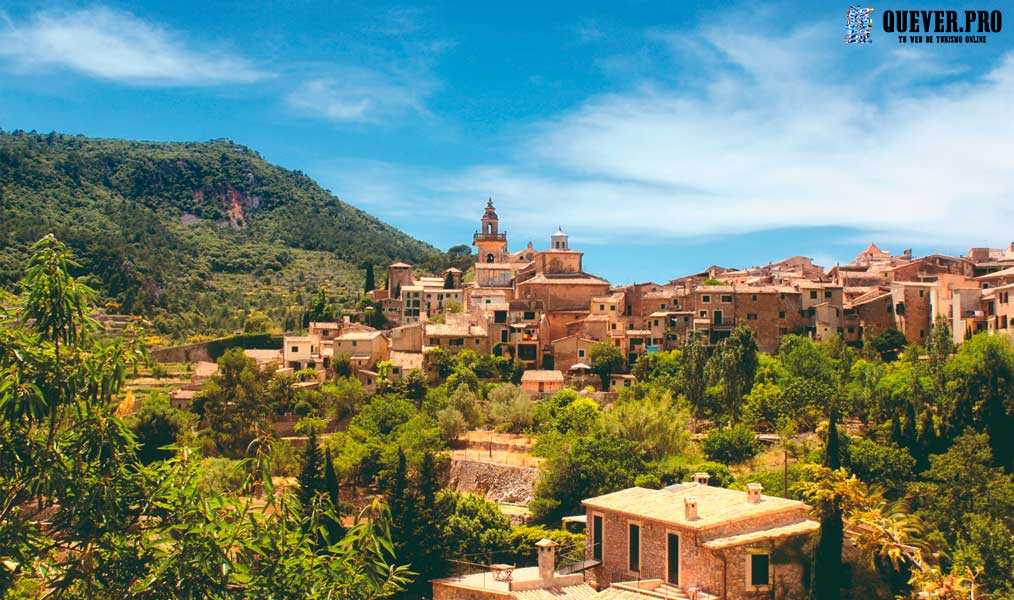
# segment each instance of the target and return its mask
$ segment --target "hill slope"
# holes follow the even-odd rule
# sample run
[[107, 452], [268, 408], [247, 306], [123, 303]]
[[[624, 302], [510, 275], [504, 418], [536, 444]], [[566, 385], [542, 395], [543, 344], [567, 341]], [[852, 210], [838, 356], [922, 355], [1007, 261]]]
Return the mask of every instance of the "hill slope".
[[87, 273], [94, 274], [104, 299], [117, 303], [117, 310], [154, 317], [161, 330], [168, 333], [213, 332], [243, 326], [244, 310], [263, 310], [280, 326], [288, 311], [305, 302], [318, 285], [327, 285], [336, 304], [348, 304], [356, 299], [362, 280], [361, 264], [368, 262], [380, 267], [400, 259], [435, 270], [447, 264], [448, 256], [336, 198], [304, 174], [274, 166], [249, 149], [222, 139], [203, 143], [154, 143], [17, 132], [0, 134], [0, 286], [10, 287], [20, 276], [29, 244], [50, 232], [72, 246]]

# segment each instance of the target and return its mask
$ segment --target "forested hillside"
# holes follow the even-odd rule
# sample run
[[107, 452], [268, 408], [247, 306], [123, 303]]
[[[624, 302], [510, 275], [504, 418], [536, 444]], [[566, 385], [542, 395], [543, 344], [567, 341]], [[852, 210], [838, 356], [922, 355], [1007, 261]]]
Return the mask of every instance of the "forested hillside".
[[265, 313], [281, 327], [288, 311], [306, 302], [322, 285], [337, 305], [353, 304], [362, 287], [364, 263], [381, 267], [400, 259], [435, 271], [451, 263], [448, 255], [341, 201], [301, 172], [282, 169], [263, 160], [257, 152], [225, 140], [196, 143], [159, 143], [98, 139], [63, 134], [0, 133], [0, 287], [15, 287], [30, 244], [50, 232], [65, 240], [82, 262], [81, 273], [92, 274], [106, 302], [113, 301], [112, 310], [151, 317], [162, 334], [208, 333], [240, 327], [251, 310]]

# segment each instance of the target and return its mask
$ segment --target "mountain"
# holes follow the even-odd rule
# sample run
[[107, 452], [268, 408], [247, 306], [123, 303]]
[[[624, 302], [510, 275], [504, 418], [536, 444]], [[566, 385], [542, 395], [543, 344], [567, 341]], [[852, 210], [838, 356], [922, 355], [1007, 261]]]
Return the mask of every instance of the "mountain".
[[51, 232], [71, 247], [112, 311], [151, 317], [162, 334], [212, 333], [241, 327], [253, 310], [263, 312], [279, 327], [323, 285], [336, 305], [354, 304], [361, 289], [365, 262], [381, 268], [400, 259], [435, 271], [460, 261], [461, 249], [446, 254], [341, 201], [301, 172], [287, 170], [266, 162], [257, 152], [226, 140], [192, 143], [144, 142], [20, 132], [0, 133], [0, 286], [10, 289], [20, 277], [30, 243]]

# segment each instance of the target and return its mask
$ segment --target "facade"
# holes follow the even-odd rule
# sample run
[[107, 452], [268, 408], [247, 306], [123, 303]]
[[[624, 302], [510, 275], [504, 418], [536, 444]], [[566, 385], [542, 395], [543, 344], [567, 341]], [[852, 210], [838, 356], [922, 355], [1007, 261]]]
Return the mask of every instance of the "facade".
[[810, 536], [820, 525], [809, 519], [809, 507], [801, 502], [763, 495], [759, 484], [748, 484], [746, 492], [708, 486], [706, 474], [695, 474], [695, 481], [657, 490], [636, 487], [585, 500], [587, 529], [586, 551], [597, 588], [604, 588], [614, 583], [641, 580], [655, 580], [682, 591], [698, 590], [720, 598], [736, 599], [762, 597], [788, 598], [805, 590], [805, 563], [809, 558]]

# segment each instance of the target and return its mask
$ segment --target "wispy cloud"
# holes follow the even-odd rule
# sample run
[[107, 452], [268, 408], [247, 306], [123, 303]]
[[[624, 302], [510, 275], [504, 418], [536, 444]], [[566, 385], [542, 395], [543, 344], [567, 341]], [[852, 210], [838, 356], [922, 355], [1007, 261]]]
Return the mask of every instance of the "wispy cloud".
[[301, 83], [286, 96], [287, 104], [304, 113], [338, 122], [370, 123], [387, 122], [409, 114], [423, 116], [428, 114], [425, 104], [425, 98], [435, 88], [435, 83], [424, 74], [392, 74], [366, 69], [349, 67], [339, 69], [327, 77], [308, 80]]
[[253, 82], [267, 76], [245, 59], [219, 49], [193, 47], [179, 34], [129, 13], [100, 6], [73, 12], [39, 11], [20, 23], [9, 19], [0, 30], [0, 59], [19, 70], [31, 70], [54, 67], [68, 69], [89, 76], [138, 86], [179, 86]]
[[[474, 204], [491, 191], [505, 217], [529, 227], [553, 228], [559, 221], [594, 238], [651, 236], [674, 238], [750, 232], [776, 228], [833, 226], [861, 230], [908, 242], [963, 243], [1006, 240], [1014, 225], [1014, 54], [999, 58], [988, 73], [954, 79], [963, 67], [957, 62], [938, 64], [932, 53], [883, 55], [882, 68], [858, 73], [841, 53], [832, 52], [826, 29], [797, 29], [776, 37], [728, 28], [680, 34], [682, 46], [674, 47], [672, 67], [685, 67], [687, 42], [694, 48], [692, 59], [709, 65], [677, 81], [643, 77], [627, 89], [593, 96], [574, 108], [529, 127], [522, 140], [512, 139], [516, 158], [502, 163], [476, 164], [458, 171], [430, 175], [429, 201], [418, 204], [446, 214]], [[889, 85], [899, 76], [915, 78], [904, 86]], [[654, 43], [666, 43], [664, 34], [653, 33]], [[910, 68], [914, 60], [922, 66], [914, 74]]]

